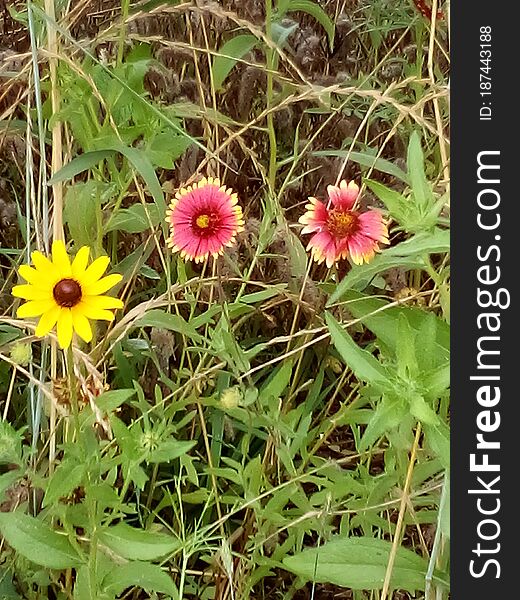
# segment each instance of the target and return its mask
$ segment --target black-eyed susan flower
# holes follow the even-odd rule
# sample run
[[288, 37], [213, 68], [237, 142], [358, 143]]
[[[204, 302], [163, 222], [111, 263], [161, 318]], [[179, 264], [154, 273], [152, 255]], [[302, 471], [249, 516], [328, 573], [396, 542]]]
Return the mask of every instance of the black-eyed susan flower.
[[179, 252], [183, 259], [201, 262], [211, 256], [216, 257], [223, 253], [225, 247], [231, 247], [236, 241], [236, 234], [243, 231], [244, 225], [242, 210], [238, 204], [238, 198], [236, 193], [222, 185], [219, 179], [209, 177], [176, 192], [175, 196], [169, 207], [166, 220], [169, 224], [170, 235], [166, 242], [174, 252]]
[[95, 260], [88, 266], [90, 249], [86, 246], [82, 247], [71, 262], [68, 255], [63, 240], [53, 241], [51, 258], [38, 251], [34, 251], [31, 256], [34, 267], [23, 264], [19, 269], [19, 274], [28, 283], [13, 287], [12, 294], [27, 301], [17, 309], [17, 317], [22, 318], [40, 317], [35, 333], [39, 337], [45, 336], [56, 326], [59, 346], [64, 349], [70, 346], [74, 332], [87, 343], [92, 340], [92, 331], [89, 319], [113, 321], [114, 317], [112, 310], [122, 308], [123, 304], [119, 298], [102, 295], [122, 280], [122, 276], [118, 274], [103, 276], [109, 264], [109, 258], [104, 256]]
[[314, 259], [319, 263], [325, 262], [329, 268], [339, 260], [349, 258], [356, 264], [370, 261], [379, 249], [379, 244], [388, 242], [388, 230], [382, 215], [378, 210], [370, 210], [363, 212], [353, 209], [359, 194], [359, 188], [355, 183], [342, 180], [339, 186], [328, 186], [327, 190], [329, 201], [327, 206], [322, 202], [312, 197], [308, 198], [310, 202], [306, 205], [307, 211], [298, 221], [306, 226], [302, 230], [303, 234], [314, 233], [308, 245]]

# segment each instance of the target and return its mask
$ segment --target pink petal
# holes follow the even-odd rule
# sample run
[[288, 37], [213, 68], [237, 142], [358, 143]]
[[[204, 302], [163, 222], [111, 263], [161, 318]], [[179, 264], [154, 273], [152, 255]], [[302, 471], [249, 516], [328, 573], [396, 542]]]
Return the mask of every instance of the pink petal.
[[327, 188], [327, 192], [330, 200], [335, 207], [345, 210], [351, 210], [359, 194], [359, 187], [353, 181], [349, 182], [342, 180], [339, 186], [335, 186], [329, 185]]

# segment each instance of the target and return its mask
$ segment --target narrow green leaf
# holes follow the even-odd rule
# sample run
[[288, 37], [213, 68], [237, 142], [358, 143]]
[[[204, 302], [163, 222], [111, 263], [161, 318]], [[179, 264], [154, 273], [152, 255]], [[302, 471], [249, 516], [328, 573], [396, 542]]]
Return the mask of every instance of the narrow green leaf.
[[401, 313], [398, 318], [397, 324], [397, 338], [398, 342], [395, 346], [395, 353], [397, 361], [397, 372], [401, 378], [406, 379], [410, 377], [415, 379], [418, 375], [419, 370], [417, 362], [415, 343], [416, 333], [411, 327], [405, 315]]
[[380, 273], [394, 267], [399, 267], [406, 271], [414, 269], [424, 269], [426, 265], [425, 261], [421, 258], [407, 258], [399, 256], [389, 256], [384, 252], [375, 257], [370, 263], [353, 267], [344, 278], [338, 284], [335, 290], [327, 303], [328, 307], [340, 300], [345, 293], [355, 287], [366, 287], [373, 278]]
[[[307, 549], [300, 553], [283, 559], [283, 563], [288, 570], [310, 581], [332, 584], [356, 590], [369, 590], [382, 588], [392, 547], [391, 543], [385, 540], [365, 537], [356, 538], [336, 537], [317, 548]], [[391, 589], [403, 589], [409, 591], [424, 590], [428, 564], [424, 559], [410, 550], [398, 547], [392, 571]]]
[[421, 139], [417, 131], [414, 131], [410, 137], [407, 156], [408, 170], [413, 196], [416, 203], [424, 209], [432, 205], [435, 201], [432, 192], [431, 188], [426, 178], [424, 167], [424, 157], [421, 145]]
[[76, 246], [80, 247], [85, 245], [92, 246], [94, 241], [99, 238], [99, 227], [102, 217], [102, 204], [114, 196], [115, 189], [113, 185], [91, 179], [84, 183], [77, 183], [68, 187], [65, 198], [65, 203], [63, 216]]
[[366, 180], [367, 185], [385, 205], [391, 215], [400, 225], [404, 225], [406, 218], [408, 206], [410, 201], [398, 192], [387, 187], [379, 182], [370, 180]]
[[194, 341], [201, 342], [205, 339], [194, 329], [192, 325], [187, 322], [179, 315], [174, 315], [159, 309], [152, 309], [144, 314], [142, 317], [135, 322], [135, 326], [143, 327], [148, 326], [154, 327], [160, 329], [164, 329], [182, 334]]
[[180, 546], [179, 540], [167, 534], [154, 531], [148, 531], [132, 527], [125, 523], [120, 523], [103, 530], [99, 535], [99, 541], [121, 557], [131, 560], [156, 560], [177, 550]]
[[124, 403], [128, 401], [135, 393], [135, 389], [119, 389], [117, 390], [111, 390], [103, 392], [100, 396], [95, 399], [95, 402], [98, 407], [106, 413], [111, 413]]
[[268, 402], [272, 398], [277, 399], [281, 397], [291, 378], [293, 365], [291, 360], [285, 360], [274, 372], [259, 391], [259, 396], [264, 402]]
[[115, 154], [115, 150], [94, 150], [96, 151], [87, 152], [73, 159], [54, 174], [48, 181], [48, 185], [51, 186], [57, 183], [71, 179], [80, 173], [95, 166], [103, 160]]
[[36, 564], [52, 569], [62, 569], [76, 567], [80, 565], [82, 561], [65, 535], [61, 535], [37, 518], [18, 512], [0, 513], [0, 531], [12, 548], [23, 556]]
[[400, 398], [391, 396], [385, 397], [378, 402], [377, 406], [368, 423], [364, 433], [359, 443], [358, 448], [359, 452], [363, 452], [371, 446], [381, 437], [387, 432], [399, 425], [408, 412], [405, 402]]
[[169, 439], [159, 444], [158, 448], [147, 455], [146, 460], [151, 463], [163, 463], [168, 462], [183, 455], [184, 455], [196, 445], [196, 441], [182, 441], [173, 439]]
[[[395, 164], [387, 160], [366, 152], [351, 151], [345, 150], [321, 150], [310, 153], [314, 156], [320, 157], [321, 156], [334, 156], [342, 158], [346, 158], [361, 165], [361, 166], [391, 175], [396, 178], [405, 183], [409, 184], [409, 179], [407, 174]], [[367, 184], [373, 183], [371, 180], [366, 180]], [[382, 188], [389, 189], [380, 184]]]
[[101, 150], [110, 150], [118, 152], [124, 155], [140, 175], [146, 184], [149, 192], [151, 193], [155, 201], [158, 210], [161, 215], [166, 213], [166, 204], [163, 191], [153, 167], [144, 150], [127, 146], [120, 144], [113, 143], [108, 147]]
[[250, 34], [238, 35], [227, 41], [219, 50], [219, 55], [214, 58], [212, 68], [212, 75], [215, 88], [220, 91], [225, 80], [239, 59], [246, 55], [253, 47], [259, 43], [259, 39]]
[[435, 424], [424, 424], [425, 437], [428, 445], [440, 460], [445, 469], [450, 469], [450, 432], [448, 426], [440, 420]]
[[304, 12], [315, 18], [322, 26], [326, 32], [328, 36], [330, 48], [332, 49], [334, 44], [335, 27], [334, 23], [320, 5], [312, 0], [290, 0], [286, 5], [286, 12]]
[[346, 365], [350, 367], [358, 379], [370, 383], [384, 383], [388, 378], [386, 370], [374, 356], [369, 352], [360, 348], [352, 339], [350, 335], [345, 331], [334, 317], [330, 313], [326, 312], [325, 319], [330, 332], [332, 341]]
[[282, 292], [287, 288], [287, 284], [277, 284], [273, 285], [266, 289], [248, 294], [243, 295], [241, 298], [241, 302], [245, 304], [253, 304], [258, 303], [278, 295]]

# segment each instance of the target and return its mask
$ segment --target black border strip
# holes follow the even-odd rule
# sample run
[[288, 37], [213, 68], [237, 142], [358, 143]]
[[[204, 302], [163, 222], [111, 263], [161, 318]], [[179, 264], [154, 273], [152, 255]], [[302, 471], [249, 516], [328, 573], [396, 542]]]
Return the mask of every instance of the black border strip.
[[512, 564], [517, 555], [519, 527], [516, 511], [516, 482], [518, 475], [516, 464], [519, 394], [515, 385], [515, 371], [520, 370], [517, 358], [517, 338], [516, 296], [512, 288], [520, 275], [516, 248], [520, 235], [517, 229], [520, 200], [515, 178], [520, 175], [517, 149], [512, 148], [518, 129], [516, 80], [518, 71], [515, 42], [519, 34], [519, 3], [503, 3], [498, 6], [480, 1], [451, 3], [451, 129], [452, 285], [451, 289], [452, 321], [451, 366], [452, 372], [451, 570], [452, 598], [456, 600], [514, 598], [518, 571]]

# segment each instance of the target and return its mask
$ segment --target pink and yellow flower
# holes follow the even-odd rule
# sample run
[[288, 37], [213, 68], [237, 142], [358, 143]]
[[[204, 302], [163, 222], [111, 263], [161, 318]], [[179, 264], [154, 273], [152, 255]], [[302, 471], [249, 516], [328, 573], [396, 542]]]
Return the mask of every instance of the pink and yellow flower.
[[306, 206], [307, 211], [298, 221], [305, 226], [302, 230], [303, 234], [315, 233], [309, 241], [307, 249], [311, 251], [313, 257], [319, 264], [325, 261], [328, 268], [339, 260], [349, 258], [358, 265], [371, 260], [379, 249], [379, 244], [388, 242], [388, 230], [382, 214], [377, 210], [372, 209], [364, 212], [353, 209], [359, 194], [359, 188], [355, 183], [342, 180], [339, 186], [329, 185], [327, 189], [329, 200], [327, 205], [313, 197], [309, 197], [309, 202]]
[[174, 252], [179, 252], [183, 259], [202, 262], [210, 256], [216, 257], [223, 253], [225, 247], [231, 247], [236, 241], [236, 235], [245, 229], [242, 210], [238, 204], [238, 198], [236, 193], [222, 185], [219, 179], [209, 177], [178, 191], [169, 207], [166, 220], [170, 228], [170, 235], [166, 242]]

